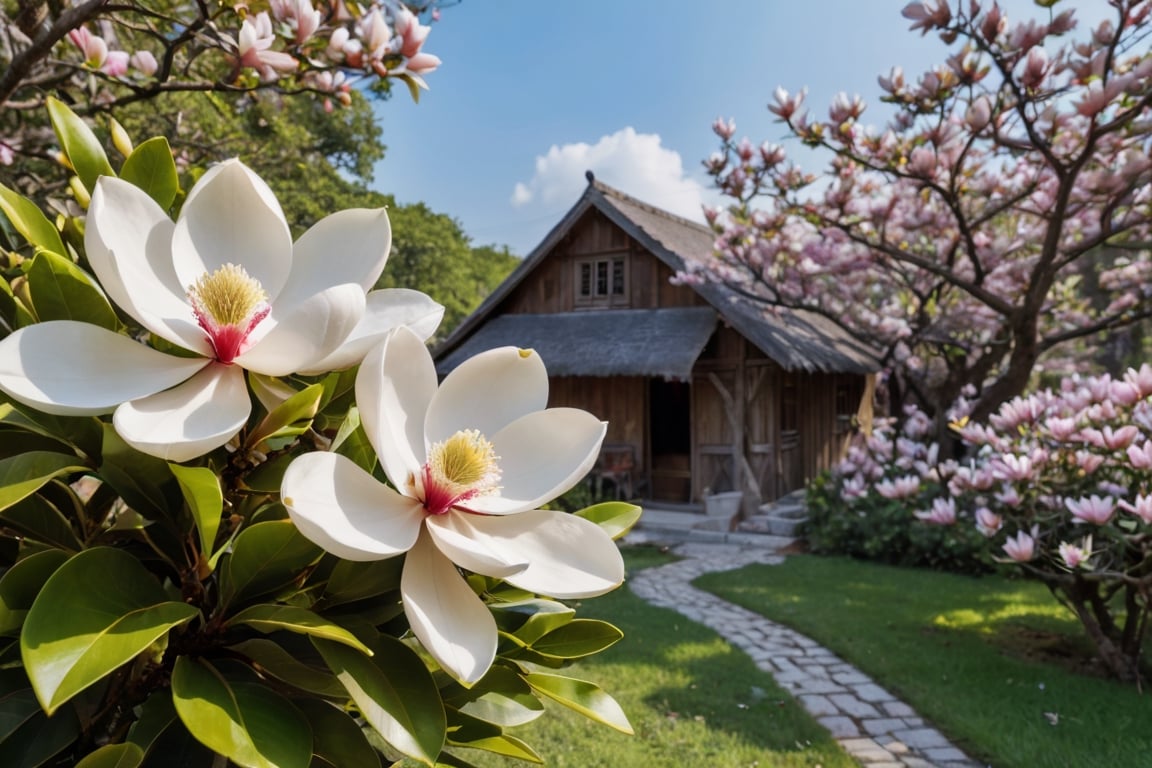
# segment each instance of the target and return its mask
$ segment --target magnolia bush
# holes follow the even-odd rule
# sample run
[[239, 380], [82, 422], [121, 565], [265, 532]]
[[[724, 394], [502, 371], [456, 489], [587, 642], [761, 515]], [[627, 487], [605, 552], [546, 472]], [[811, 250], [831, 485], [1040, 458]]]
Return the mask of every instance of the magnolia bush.
[[854, 444], [831, 480], [831, 491], [840, 499], [840, 514], [851, 516], [885, 499], [902, 504], [907, 519], [913, 516], [963, 542], [977, 534], [984, 542], [984, 554], [1042, 581], [1081, 621], [1108, 670], [1121, 680], [1140, 680], [1142, 645], [1152, 604], [1152, 367], [1145, 365], [1119, 377], [1068, 377], [1057, 387], [1012, 399], [981, 424], [962, 415], [968, 403], [958, 405], [953, 426], [966, 449], [964, 458], [938, 461], [938, 446], [930, 440], [930, 418], [910, 408], [902, 425], [888, 424]]
[[539, 508], [580, 481], [598, 455], [606, 425], [583, 410], [546, 408], [548, 376], [537, 354], [510, 347], [468, 359], [440, 383], [424, 342], [438, 325], [443, 308], [416, 290], [370, 290], [386, 265], [391, 231], [383, 209], [332, 213], [294, 241], [276, 199], [263, 181], [238, 160], [211, 167], [186, 191], [164, 138], [150, 139], [129, 150], [116, 172], [92, 130], [60, 102], [49, 102], [52, 124], [87, 216], [47, 218], [31, 201], [0, 185], [0, 224], [7, 242], [0, 285], [0, 393], [0, 751], [5, 766], [208, 766], [364, 768], [408, 757], [426, 765], [469, 766], [458, 747], [541, 761], [513, 729], [540, 716], [548, 699], [624, 732], [631, 728], [616, 702], [598, 686], [558, 671], [617, 642], [622, 633], [605, 622], [579, 618], [564, 600], [603, 594], [623, 582], [623, 562], [613, 540], [635, 523], [638, 508], [612, 502], [569, 514]]

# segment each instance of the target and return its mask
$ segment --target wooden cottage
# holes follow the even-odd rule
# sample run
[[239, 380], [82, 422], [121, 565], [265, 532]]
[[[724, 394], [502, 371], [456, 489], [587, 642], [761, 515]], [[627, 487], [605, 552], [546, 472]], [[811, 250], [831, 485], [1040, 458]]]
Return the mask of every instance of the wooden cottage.
[[838, 457], [865, 388], [866, 376], [878, 368], [871, 354], [822, 317], [798, 313], [771, 313], [720, 284], [674, 285], [670, 278], [684, 266], [684, 256], [709, 254], [714, 237], [708, 228], [643, 203], [593, 179], [577, 203], [500, 287], [440, 345], [435, 354], [438, 372], [444, 375], [469, 356], [504, 344], [536, 349], [550, 373], [550, 406], [576, 406], [610, 422], [598, 472], [616, 482], [626, 496], [661, 502], [697, 503], [710, 493], [741, 490], [749, 501], [771, 500], [799, 487]]

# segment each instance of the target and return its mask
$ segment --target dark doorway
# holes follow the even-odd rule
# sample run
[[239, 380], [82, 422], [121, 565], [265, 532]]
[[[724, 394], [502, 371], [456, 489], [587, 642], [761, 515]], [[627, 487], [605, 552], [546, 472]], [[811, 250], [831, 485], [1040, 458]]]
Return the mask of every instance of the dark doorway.
[[691, 390], [688, 382], [651, 379], [649, 386], [649, 411], [648, 416], [651, 456], [651, 487], [653, 500], [684, 502], [691, 501]]

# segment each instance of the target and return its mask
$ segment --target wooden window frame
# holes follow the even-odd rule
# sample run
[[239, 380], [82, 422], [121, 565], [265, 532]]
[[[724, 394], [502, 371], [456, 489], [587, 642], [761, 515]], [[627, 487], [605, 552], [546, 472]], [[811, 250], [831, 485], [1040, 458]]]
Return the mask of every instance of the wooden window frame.
[[623, 304], [627, 302], [628, 290], [628, 269], [626, 254], [602, 254], [593, 256], [579, 258], [575, 260], [575, 305], [583, 307], [599, 307]]

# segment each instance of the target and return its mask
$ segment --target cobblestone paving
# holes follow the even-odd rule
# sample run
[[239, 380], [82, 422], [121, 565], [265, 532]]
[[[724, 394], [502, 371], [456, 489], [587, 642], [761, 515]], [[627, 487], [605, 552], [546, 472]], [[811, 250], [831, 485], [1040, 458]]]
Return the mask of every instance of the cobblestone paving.
[[672, 552], [685, 559], [660, 567], [642, 570], [628, 579], [631, 590], [647, 602], [674, 610], [713, 629], [750, 656], [759, 668], [772, 674], [776, 681], [793, 695], [836, 738], [844, 749], [867, 768], [975, 768], [979, 766], [910, 708], [851, 665], [803, 635], [692, 586], [691, 582], [703, 573], [735, 569], [753, 563], [779, 564], [784, 558], [762, 547], [692, 542], [677, 545]]

